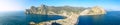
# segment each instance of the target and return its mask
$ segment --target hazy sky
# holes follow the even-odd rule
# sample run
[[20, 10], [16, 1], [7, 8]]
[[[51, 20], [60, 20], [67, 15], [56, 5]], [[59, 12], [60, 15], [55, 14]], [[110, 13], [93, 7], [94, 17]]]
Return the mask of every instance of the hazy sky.
[[19, 0], [0, 0], [0, 11], [17, 11], [25, 9], [24, 8], [21, 4], [23, 3]]
[[92, 7], [98, 5], [96, 6], [100, 6], [109, 11], [120, 11], [120, 0], [0, 0], [0, 11], [19, 11], [24, 10], [30, 7], [31, 6], [40, 6], [40, 4], [44, 4], [50, 6], [62, 6], [66, 5], [78, 7]]

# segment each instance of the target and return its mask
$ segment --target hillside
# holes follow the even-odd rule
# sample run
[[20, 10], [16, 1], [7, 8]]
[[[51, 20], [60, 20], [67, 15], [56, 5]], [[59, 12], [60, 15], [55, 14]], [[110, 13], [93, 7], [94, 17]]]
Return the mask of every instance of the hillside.
[[83, 7], [78, 7], [64, 6], [59, 7], [51, 6], [41, 5], [40, 7], [36, 7], [32, 6], [31, 7], [30, 9], [26, 9], [26, 12], [24, 13], [29, 14], [36, 14], [49, 15], [58, 15], [68, 17], [64, 19], [54, 20], [50, 21], [37, 24], [38, 25], [45, 24], [49, 24], [54, 22], [64, 25], [75, 25], [76, 24], [78, 20], [77, 20], [80, 15], [95, 15], [106, 14], [106, 11], [102, 8], [98, 6], [85, 8]]

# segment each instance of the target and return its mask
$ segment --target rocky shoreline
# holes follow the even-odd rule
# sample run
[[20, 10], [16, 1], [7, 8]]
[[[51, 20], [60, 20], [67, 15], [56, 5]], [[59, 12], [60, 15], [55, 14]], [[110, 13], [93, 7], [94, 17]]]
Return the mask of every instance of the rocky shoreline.
[[[83, 7], [70, 7], [70, 6], [63, 6], [63, 7], [46, 6], [46, 5], [41, 5], [40, 7], [34, 7], [33, 5], [31, 8], [26, 10], [26, 12], [25, 12], [27, 14], [61, 15], [61, 16], [64, 16], [68, 18], [65, 18], [65, 19], [59, 19], [59, 20], [51, 20], [51, 21], [47, 21], [47, 22], [41, 22], [42, 23], [36, 24], [34, 23], [35, 25], [52, 25], [52, 23], [57, 23], [61, 25], [76, 25], [77, 24], [78, 20], [77, 20], [80, 15], [99, 15], [99, 14], [106, 14], [106, 12], [105, 9], [102, 8], [98, 6], [95, 6], [95, 7], [90, 7], [90, 8], [83, 8]], [[32, 23], [33, 23], [33, 22]]]

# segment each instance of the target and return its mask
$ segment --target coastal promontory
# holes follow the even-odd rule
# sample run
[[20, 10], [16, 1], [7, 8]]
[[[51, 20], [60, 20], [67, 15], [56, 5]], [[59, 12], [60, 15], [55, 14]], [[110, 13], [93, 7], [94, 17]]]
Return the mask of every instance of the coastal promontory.
[[67, 17], [68, 18], [56, 20], [52, 20], [47, 22], [41, 22], [38, 24], [35, 25], [42, 25], [40, 24], [47, 25], [45, 24], [51, 25], [53, 25], [51, 24], [55, 22], [60, 24], [63, 25], [73, 25], [77, 24], [78, 20], [77, 20], [79, 16], [84, 15], [95, 15], [106, 14], [106, 13], [105, 9], [99, 6], [87, 7], [79, 7], [65, 6], [51, 6], [43, 5], [43, 4], [37, 7], [33, 6], [31, 6], [28, 10], [27, 8], [25, 13], [28, 14], [36, 14], [49, 15], [58, 15]]

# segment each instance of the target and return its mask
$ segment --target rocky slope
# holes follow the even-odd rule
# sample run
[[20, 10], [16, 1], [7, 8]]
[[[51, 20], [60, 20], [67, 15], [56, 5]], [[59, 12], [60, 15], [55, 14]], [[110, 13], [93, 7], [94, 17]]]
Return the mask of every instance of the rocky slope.
[[106, 14], [106, 13], [105, 9], [102, 8], [98, 6], [95, 6], [90, 9], [87, 9], [80, 13], [82, 14], [79, 15], [97, 15]]
[[64, 11], [67, 12], [75, 12], [76, 14], [86, 9], [90, 9], [89, 8], [77, 7], [64, 6], [57, 7], [53, 6], [52, 6], [40, 5], [42, 6], [38, 7], [31, 6], [31, 8], [25, 10], [27, 11], [24, 13], [29, 14], [60, 14], [64, 12]]
[[105, 14], [107, 12], [102, 8], [101, 8], [98, 6], [93, 7], [89, 8], [77, 7], [73, 7], [67, 6], [57, 7], [51, 6], [41, 5], [40, 7], [36, 7], [32, 6], [29, 10], [28, 8], [25, 13], [28, 14], [38, 14], [51, 15], [59, 15], [67, 17], [67, 18], [64, 19], [54, 20], [46, 22], [43, 22], [35, 25], [42, 25], [40, 24], [47, 25], [53, 25], [51, 24], [55, 22], [62, 25], [75, 25], [76, 24], [78, 20], [77, 20], [80, 15], [94, 15]]

